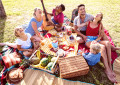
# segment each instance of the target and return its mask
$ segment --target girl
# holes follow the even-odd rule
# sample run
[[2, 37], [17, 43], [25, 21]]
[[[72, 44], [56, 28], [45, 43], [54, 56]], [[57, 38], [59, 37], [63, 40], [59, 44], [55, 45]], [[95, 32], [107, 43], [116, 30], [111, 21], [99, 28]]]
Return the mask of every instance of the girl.
[[25, 56], [30, 57], [30, 56], [33, 52], [32, 46], [32, 42], [31, 42], [33, 38], [31, 36], [29, 33], [25, 33], [23, 28], [19, 27], [17, 29], [16, 27], [14, 33], [15, 31], [15, 35], [17, 38], [16, 42], [17, 48], [21, 54], [23, 54]]
[[107, 76], [111, 82], [116, 83], [117, 82], [115, 78], [115, 74], [112, 69], [111, 62], [111, 43], [110, 45], [109, 41], [104, 40], [100, 41], [101, 38], [103, 37], [104, 29], [102, 29], [102, 26], [101, 21], [103, 17], [103, 14], [102, 13], [98, 13], [94, 18], [94, 20], [87, 23], [86, 22], [87, 26], [86, 35], [87, 36], [86, 45], [89, 49], [90, 47], [91, 42], [94, 43], [99, 43], [101, 47], [101, 55], [103, 59], [103, 63], [105, 67], [105, 72], [107, 75]]

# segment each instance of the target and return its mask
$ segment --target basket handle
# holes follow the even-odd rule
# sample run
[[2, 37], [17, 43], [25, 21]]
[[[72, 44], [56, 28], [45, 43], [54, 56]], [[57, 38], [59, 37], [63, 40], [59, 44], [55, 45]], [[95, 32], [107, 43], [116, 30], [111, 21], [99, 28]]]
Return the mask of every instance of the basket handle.
[[53, 70], [54, 66], [58, 60], [59, 59], [59, 55], [58, 54], [57, 58], [53, 64], [51, 68], [52, 71], [55, 71]]

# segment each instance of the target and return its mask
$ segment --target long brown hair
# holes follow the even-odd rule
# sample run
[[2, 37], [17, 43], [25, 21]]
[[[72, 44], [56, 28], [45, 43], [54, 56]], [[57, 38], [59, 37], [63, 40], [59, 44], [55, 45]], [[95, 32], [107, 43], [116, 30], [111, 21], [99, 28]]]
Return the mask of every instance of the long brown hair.
[[98, 24], [101, 23], [101, 22], [103, 18], [103, 15], [100, 11], [101, 16], [101, 20], [98, 21]]

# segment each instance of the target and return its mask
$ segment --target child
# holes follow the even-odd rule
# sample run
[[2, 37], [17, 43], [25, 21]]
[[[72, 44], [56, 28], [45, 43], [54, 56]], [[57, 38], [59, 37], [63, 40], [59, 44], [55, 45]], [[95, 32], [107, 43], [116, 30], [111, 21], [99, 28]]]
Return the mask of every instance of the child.
[[[39, 41], [36, 41], [34, 37], [30, 37], [32, 36], [28, 33], [25, 33], [23, 28], [21, 27], [17, 27], [16, 29], [15, 27], [14, 33], [17, 38], [16, 41], [16, 43], [0, 43], [0, 47], [1, 46], [7, 45], [11, 47], [16, 48], [18, 49], [20, 54], [24, 55], [24, 56], [27, 60], [31, 55], [39, 46]], [[33, 46], [32, 44], [33, 42]]]
[[33, 49], [32, 48], [32, 44], [31, 39], [32, 41], [31, 36], [29, 33], [25, 33], [23, 28], [19, 27], [15, 28], [15, 32], [14, 30], [15, 34], [16, 38], [17, 36], [16, 45], [17, 43], [17, 48], [21, 54], [23, 54], [25, 56], [29, 57], [32, 53]]
[[80, 54], [82, 54], [82, 55], [86, 60], [90, 66], [93, 66], [99, 62], [101, 57], [100, 49], [101, 49], [100, 45], [98, 43], [92, 44], [90, 46], [90, 52], [88, 53], [84, 53], [84, 49]]

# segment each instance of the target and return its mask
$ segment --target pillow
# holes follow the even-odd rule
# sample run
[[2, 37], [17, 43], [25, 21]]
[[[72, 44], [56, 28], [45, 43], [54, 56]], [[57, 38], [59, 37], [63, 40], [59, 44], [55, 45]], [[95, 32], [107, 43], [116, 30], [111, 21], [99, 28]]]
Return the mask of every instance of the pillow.
[[7, 68], [11, 67], [13, 65], [17, 64], [21, 62], [20, 55], [17, 54], [17, 52], [12, 52], [14, 53], [9, 53], [4, 55], [2, 58], [4, 63]]

